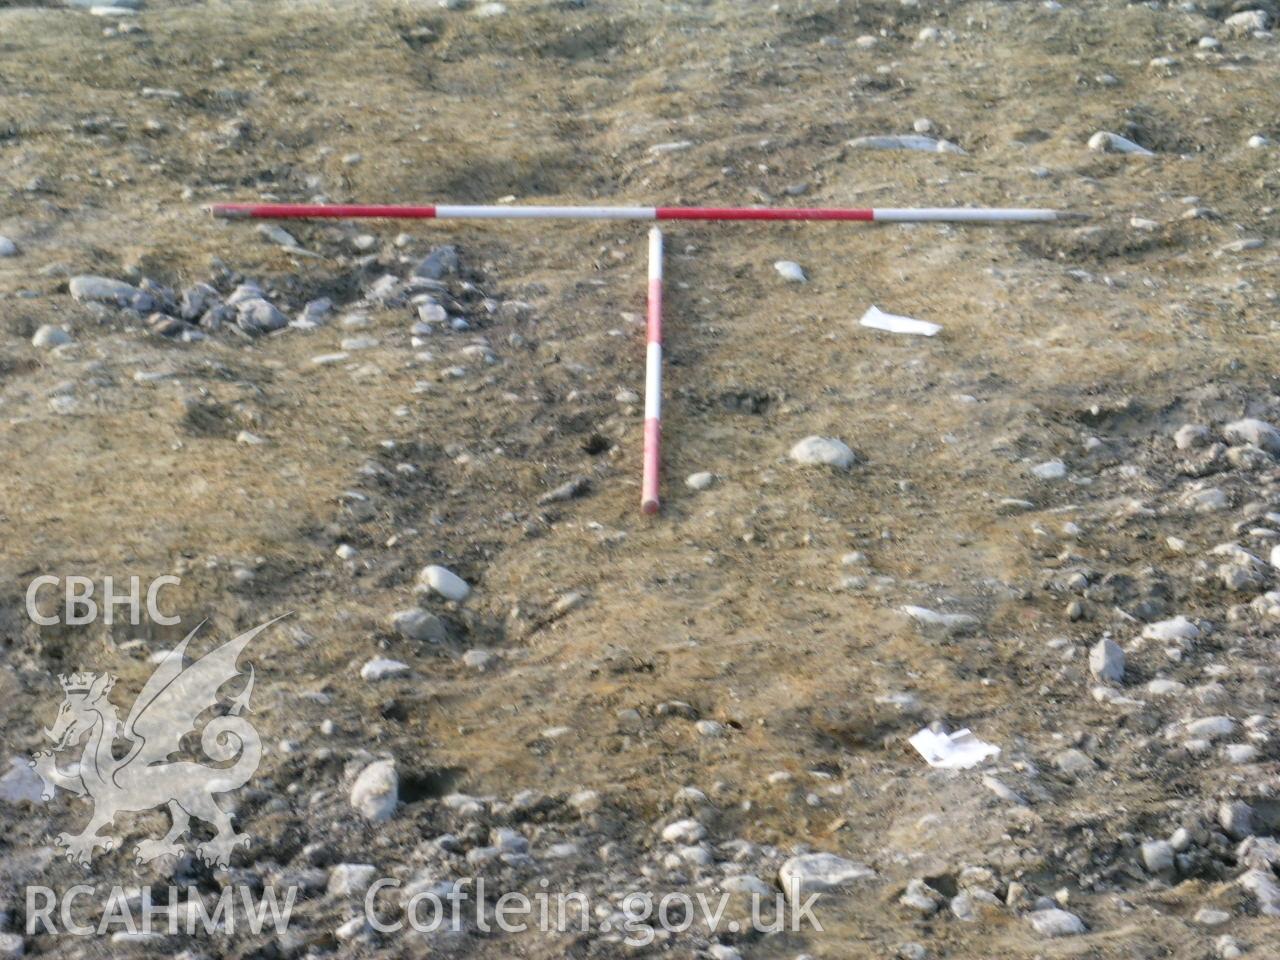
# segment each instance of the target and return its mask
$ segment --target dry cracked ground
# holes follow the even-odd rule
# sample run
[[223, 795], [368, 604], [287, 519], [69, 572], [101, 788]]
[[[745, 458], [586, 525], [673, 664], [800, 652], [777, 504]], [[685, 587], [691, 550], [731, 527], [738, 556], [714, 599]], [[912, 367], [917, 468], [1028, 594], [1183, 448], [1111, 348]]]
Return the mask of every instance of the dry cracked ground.
[[[1277, 695], [1280, 396], [1274, 341], [1280, 316], [1280, 43], [1275, 2], [908, 2], [160, 2], [102, 10], [0, 1], [0, 636], [0, 826], [0, 955], [247, 957], [1059, 958], [1262, 958], [1280, 955], [1280, 724]], [[196, 822], [186, 851], [135, 865], [134, 846], [167, 830], [164, 808], [120, 815], [88, 868], [64, 856], [106, 788], [45, 800], [27, 758], [50, 747], [67, 673], [115, 676], [108, 699], [124, 716], [167, 651], [199, 623], [193, 655], [283, 614], [245, 650], [262, 758], [251, 783], [218, 799], [253, 845], [207, 858], [213, 829]], [[1048, 206], [1090, 215], [1086, 222], [1003, 227], [677, 223], [669, 231], [664, 510], [639, 514], [645, 225], [636, 223], [219, 222], [203, 205], [257, 199], [391, 202]], [[30, 924], [32, 884], [61, 893], [89, 883], [68, 914], [96, 924], [114, 886], [135, 906], [142, 887], [183, 917], [239, 887], [300, 890], [287, 930], [73, 934]], [[399, 881], [373, 901], [384, 920], [415, 892], [443, 893], [482, 876], [490, 909], [504, 892], [581, 891], [590, 907], [567, 931], [378, 931], [365, 922], [362, 892], [375, 876]], [[27, 611], [28, 585], [40, 576], [151, 580], [170, 575], [156, 611], [181, 623], [36, 624]], [[676, 911], [646, 946], [628, 942], [622, 898], [631, 893], [731, 896], [718, 924]], [[745, 902], [795, 876], [824, 928], [753, 929]], [[933, 768], [907, 741], [922, 728], [971, 731], [1001, 752], [968, 769]], [[858, 326], [870, 305], [942, 325], [928, 340]], [[807, 436], [847, 444], [852, 465], [801, 464], [790, 451]], [[947, 141], [944, 150], [874, 150], [858, 137], [910, 134]], [[46, 620], [71, 613], [60, 585], [37, 593]], [[798, 263], [806, 281], [786, 281], [775, 262]]]

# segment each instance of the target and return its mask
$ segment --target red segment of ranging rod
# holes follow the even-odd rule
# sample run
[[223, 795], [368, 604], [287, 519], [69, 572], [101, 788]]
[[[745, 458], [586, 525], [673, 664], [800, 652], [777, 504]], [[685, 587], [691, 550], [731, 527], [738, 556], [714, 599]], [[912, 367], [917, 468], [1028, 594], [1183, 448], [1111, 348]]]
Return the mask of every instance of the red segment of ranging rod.
[[663, 272], [663, 237], [659, 228], [653, 227], [649, 233], [647, 336], [642, 494], [641, 503], [643, 514], [655, 514], [659, 508], [659, 481], [660, 465]]
[[436, 205], [430, 206], [260, 203], [215, 204], [209, 208], [213, 215], [226, 218], [281, 219], [328, 218], [348, 219], [369, 218], [397, 219], [553, 219], [622, 220], [781, 221], [940, 222], [981, 223], [1012, 222], [1049, 222], [1076, 217], [1056, 210], [1028, 208], [773, 208], [751, 207], [669, 207], [480, 205], [464, 206]]

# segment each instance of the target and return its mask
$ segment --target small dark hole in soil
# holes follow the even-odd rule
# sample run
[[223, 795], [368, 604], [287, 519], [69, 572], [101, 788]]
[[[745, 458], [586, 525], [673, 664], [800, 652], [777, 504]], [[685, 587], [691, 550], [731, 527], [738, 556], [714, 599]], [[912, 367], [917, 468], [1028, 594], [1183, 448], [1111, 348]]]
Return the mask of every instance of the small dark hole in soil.
[[452, 792], [455, 785], [465, 772], [464, 768], [453, 767], [429, 770], [418, 774], [408, 773], [401, 778], [399, 789], [401, 799], [407, 804], [427, 799], [438, 799]]
[[959, 891], [956, 876], [948, 874], [926, 877], [925, 882], [933, 889], [937, 891], [944, 896], [949, 898], [957, 895]]
[[598, 433], [593, 433], [586, 439], [582, 445], [583, 451], [590, 455], [594, 456], [602, 454], [612, 449], [613, 443], [609, 439]]
[[400, 723], [406, 722], [409, 715], [408, 711], [404, 704], [397, 700], [390, 700], [381, 706], [379, 711], [382, 718]]

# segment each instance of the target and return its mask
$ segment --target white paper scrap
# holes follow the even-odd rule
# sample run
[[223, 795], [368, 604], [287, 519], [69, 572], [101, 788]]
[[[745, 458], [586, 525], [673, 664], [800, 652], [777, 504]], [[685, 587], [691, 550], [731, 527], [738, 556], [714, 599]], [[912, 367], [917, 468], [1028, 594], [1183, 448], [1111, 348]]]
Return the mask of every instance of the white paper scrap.
[[1000, 754], [1000, 748], [980, 740], [966, 728], [949, 734], [936, 733], [926, 727], [913, 736], [909, 741], [930, 766], [951, 769], [968, 769], [988, 758]]
[[860, 326], [896, 333], [929, 336], [934, 336], [944, 328], [940, 325], [907, 317], [882, 312], [877, 306], [873, 305], [861, 317]]

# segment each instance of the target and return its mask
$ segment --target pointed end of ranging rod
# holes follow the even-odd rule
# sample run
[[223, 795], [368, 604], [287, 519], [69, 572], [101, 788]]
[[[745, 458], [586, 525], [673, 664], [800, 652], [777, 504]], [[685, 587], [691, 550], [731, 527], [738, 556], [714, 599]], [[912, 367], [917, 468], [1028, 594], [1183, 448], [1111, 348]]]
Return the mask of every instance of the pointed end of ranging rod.
[[208, 213], [215, 217], [225, 219], [248, 219], [251, 215], [248, 209], [240, 205], [230, 204], [214, 204], [208, 205], [204, 208]]

